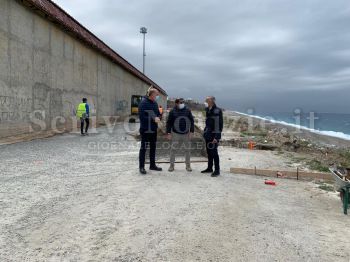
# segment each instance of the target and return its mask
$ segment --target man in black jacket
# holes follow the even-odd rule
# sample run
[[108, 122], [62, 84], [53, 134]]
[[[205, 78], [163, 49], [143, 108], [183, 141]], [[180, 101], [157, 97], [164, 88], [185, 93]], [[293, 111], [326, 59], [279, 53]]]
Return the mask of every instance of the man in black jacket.
[[[207, 97], [206, 102], [206, 125], [204, 131], [204, 138], [206, 142], [206, 146], [208, 157], [208, 166], [206, 170], [202, 171], [202, 173], [212, 173], [211, 177], [216, 177], [220, 175], [220, 163], [218, 151], [218, 146], [221, 138], [221, 134], [223, 129], [223, 114], [221, 109], [216, 106], [215, 97], [211, 96], [212, 97]], [[215, 171], [213, 171], [213, 161], [215, 164]]]
[[174, 172], [175, 156], [176, 151], [181, 150], [185, 151], [186, 169], [188, 172], [192, 172], [190, 160], [191, 138], [194, 131], [194, 121], [193, 116], [190, 109], [187, 108], [184, 102], [184, 99], [180, 98], [175, 100], [175, 106], [169, 114], [167, 122], [167, 135], [169, 140], [171, 140], [170, 162], [170, 166], [168, 170], [170, 172]]
[[139, 154], [139, 166], [140, 172], [143, 176], [147, 173], [145, 169], [145, 157], [147, 146], [149, 144], [150, 152], [150, 170], [158, 171], [162, 171], [162, 169], [156, 166], [155, 161], [156, 150], [157, 134], [158, 124], [160, 121], [160, 115], [159, 108], [157, 102], [159, 98], [159, 91], [156, 89], [151, 87], [148, 91], [147, 96], [143, 98], [139, 105], [140, 132], [141, 138], [141, 146]]

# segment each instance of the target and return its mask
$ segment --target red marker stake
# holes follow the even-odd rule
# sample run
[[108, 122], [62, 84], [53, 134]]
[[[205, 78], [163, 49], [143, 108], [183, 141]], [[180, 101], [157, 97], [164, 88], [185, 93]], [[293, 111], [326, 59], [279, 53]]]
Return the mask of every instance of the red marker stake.
[[276, 182], [269, 180], [265, 180], [265, 184], [268, 185], [276, 186]]

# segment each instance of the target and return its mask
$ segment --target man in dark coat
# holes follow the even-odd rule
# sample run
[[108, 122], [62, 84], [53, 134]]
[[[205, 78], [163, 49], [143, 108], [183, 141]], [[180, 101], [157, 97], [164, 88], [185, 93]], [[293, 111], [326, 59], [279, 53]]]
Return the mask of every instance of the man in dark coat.
[[[208, 166], [206, 170], [202, 171], [202, 173], [212, 173], [211, 176], [216, 177], [220, 175], [220, 161], [218, 152], [218, 148], [221, 137], [221, 135], [223, 128], [223, 115], [222, 110], [218, 107], [216, 105], [215, 97], [211, 96], [206, 98], [206, 124], [203, 135], [206, 142], [206, 146], [208, 157]], [[215, 165], [215, 172], [213, 169], [213, 161]]]
[[150, 149], [150, 170], [158, 171], [162, 171], [162, 169], [156, 166], [155, 160], [156, 152], [157, 134], [158, 124], [160, 121], [160, 115], [159, 108], [157, 102], [159, 98], [159, 91], [156, 89], [151, 87], [148, 91], [147, 96], [143, 98], [139, 105], [140, 132], [141, 138], [141, 146], [139, 154], [139, 169], [141, 174], [143, 175], [147, 174], [145, 167], [145, 157], [148, 144]]

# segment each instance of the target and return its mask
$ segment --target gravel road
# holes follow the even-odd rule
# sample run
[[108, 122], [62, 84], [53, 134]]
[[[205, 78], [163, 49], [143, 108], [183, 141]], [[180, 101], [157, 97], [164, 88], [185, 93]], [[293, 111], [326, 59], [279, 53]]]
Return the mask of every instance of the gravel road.
[[[47, 139], [9, 145], [0, 146], [0, 261], [294, 261], [350, 261], [350, 218], [342, 214], [340, 200], [333, 195], [319, 190], [312, 183], [289, 180], [279, 180], [276, 187], [265, 186], [262, 178], [228, 173], [230, 162], [223, 163], [223, 175], [215, 179], [198, 172], [205, 166], [200, 163], [193, 164], [194, 172], [186, 173], [184, 164], [176, 166], [177, 171], [171, 174], [165, 171], [160, 173], [151, 172], [146, 176], [139, 176], [137, 166], [138, 144], [118, 126], [112, 135], [104, 128], [99, 129], [99, 133], [84, 137], [74, 134], [66, 134]], [[161, 165], [166, 171], [168, 165]], [[230, 157], [235, 157], [234, 150]]]

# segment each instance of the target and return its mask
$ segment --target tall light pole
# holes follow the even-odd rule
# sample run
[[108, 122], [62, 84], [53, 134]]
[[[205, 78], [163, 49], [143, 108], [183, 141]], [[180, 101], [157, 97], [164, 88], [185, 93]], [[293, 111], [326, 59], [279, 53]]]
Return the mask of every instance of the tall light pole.
[[141, 27], [140, 29], [140, 33], [143, 34], [143, 74], [145, 74], [145, 59], [146, 55], [145, 50], [145, 36], [147, 33], [147, 28], [145, 27]]

